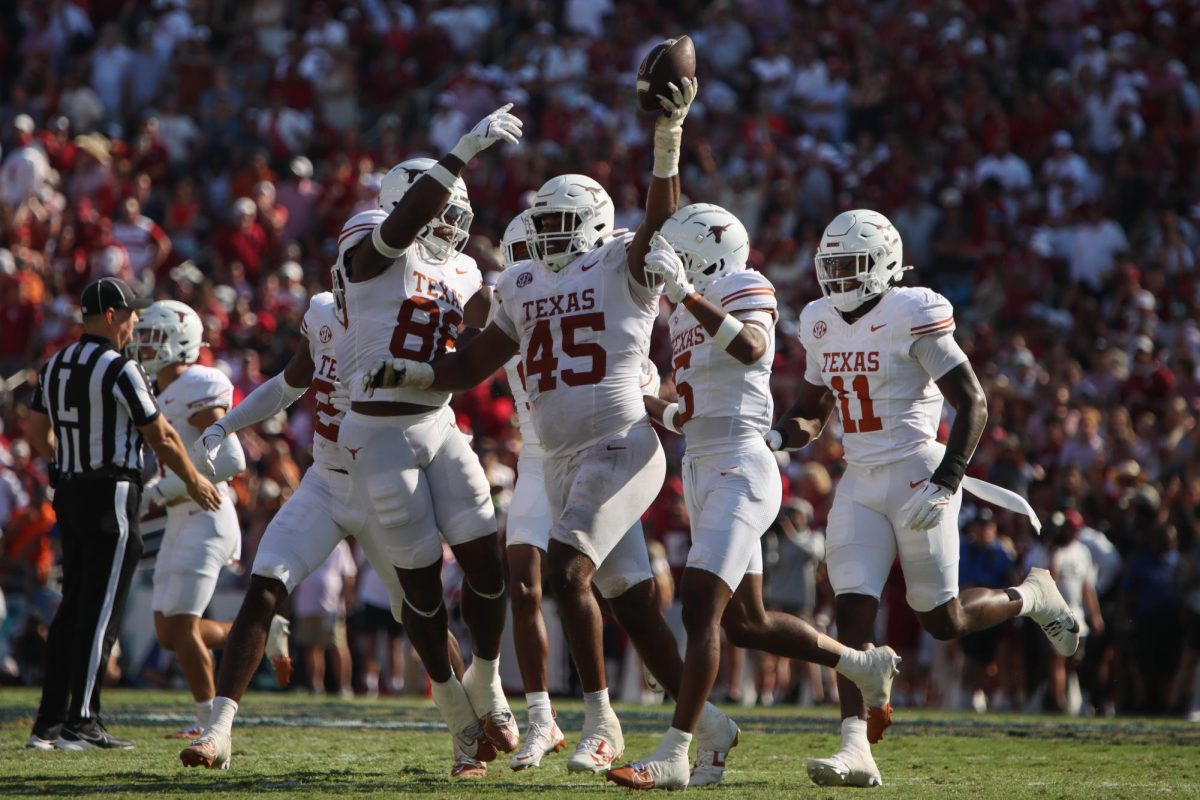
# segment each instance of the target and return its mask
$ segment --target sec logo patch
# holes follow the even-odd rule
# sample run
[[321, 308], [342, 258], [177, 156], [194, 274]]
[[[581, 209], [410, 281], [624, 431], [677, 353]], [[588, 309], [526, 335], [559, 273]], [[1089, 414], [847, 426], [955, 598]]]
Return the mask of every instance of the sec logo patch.
[[826, 322], [822, 321], [817, 321], [813, 327], [813, 334], [814, 338], [822, 338], [825, 334], [827, 330]]
[[330, 327], [324, 324], [319, 331], [319, 338], [322, 343], [327, 343], [331, 341], [332, 337], [332, 332]]
[[517, 287], [522, 288], [528, 285], [532, 282], [532, 274], [529, 272], [525, 272], [518, 276], [516, 283]]

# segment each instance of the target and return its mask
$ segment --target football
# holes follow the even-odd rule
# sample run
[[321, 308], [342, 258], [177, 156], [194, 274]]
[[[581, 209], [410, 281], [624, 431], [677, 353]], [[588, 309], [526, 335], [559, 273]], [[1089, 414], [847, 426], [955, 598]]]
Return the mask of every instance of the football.
[[671, 96], [666, 84], [673, 83], [678, 87], [682, 78], [691, 78], [695, 76], [696, 61], [694, 44], [688, 35], [665, 40], [652, 48], [645, 57], [638, 68], [636, 85], [639, 105], [642, 110], [647, 112], [662, 111], [657, 95]]

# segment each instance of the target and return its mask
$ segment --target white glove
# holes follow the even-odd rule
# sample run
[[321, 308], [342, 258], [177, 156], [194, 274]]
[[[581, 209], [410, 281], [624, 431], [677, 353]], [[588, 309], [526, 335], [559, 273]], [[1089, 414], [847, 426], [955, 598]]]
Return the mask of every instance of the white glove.
[[363, 374], [363, 390], [371, 397], [375, 388], [403, 388], [428, 389], [433, 383], [433, 368], [427, 363], [398, 358], [394, 359], [381, 358]]
[[465, 164], [496, 142], [503, 140], [513, 144], [517, 143], [522, 134], [522, 121], [514, 115], [508, 113], [513, 106], [511, 102], [481, 119], [470, 131], [462, 136], [451, 152]]
[[953, 491], [927, 480], [922, 488], [900, 508], [900, 517], [904, 526], [917, 531], [925, 531], [935, 528], [942, 520], [953, 496]]
[[346, 386], [339, 381], [336, 381], [333, 390], [329, 395], [329, 402], [335, 409], [341, 413], [346, 413], [350, 410], [351, 402], [349, 390]]
[[688, 281], [682, 261], [668, 242], [661, 234], [656, 233], [652, 238], [650, 244], [650, 251], [645, 258], [644, 267], [646, 274], [662, 280], [664, 284], [664, 293], [673, 303], [679, 303], [688, 295], [695, 293], [694, 286]]
[[193, 444], [191, 450], [191, 459], [193, 463], [201, 473], [211, 480], [215, 477], [215, 468], [214, 461], [221, 446], [228, 434], [219, 421], [207, 427]]
[[764, 435], [764, 440], [770, 450], [777, 452], [783, 450], [783, 438], [781, 433], [775, 429], [769, 429]]
[[681, 79], [682, 88], [672, 83], [667, 84], [673, 97], [668, 98], [662, 95], [656, 96], [664, 110], [664, 116], [656, 122], [656, 127], [681, 127], [683, 121], [686, 117], [694, 100], [698, 93], [698, 79], [685, 77]]

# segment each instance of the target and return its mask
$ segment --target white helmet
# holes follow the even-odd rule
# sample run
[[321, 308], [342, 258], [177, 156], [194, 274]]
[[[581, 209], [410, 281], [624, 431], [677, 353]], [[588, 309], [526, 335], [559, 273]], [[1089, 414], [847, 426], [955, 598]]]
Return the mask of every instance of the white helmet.
[[687, 277], [698, 293], [703, 291], [718, 278], [745, 270], [750, 250], [748, 233], [737, 218], [722, 207], [706, 203], [695, 203], [679, 209], [661, 225], [660, 233], [671, 245], [683, 262]]
[[[431, 260], [437, 263], [445, 263], [454, 253], [461, 252], [467, 241], [473, 216], [465, 182], [459, 176], [455, 181], [447, 204], [440, 214], [418, 232], [416, 239], [426, 250]], [[379, 207], [389, 214], [404, 195], [426, 171], [438, 163], [433, 159], [425, 157], [407, 159], [395, 166], [384, 176], [379, 194]]]
[[865, 302], [884, 293], [892, 284], [899, 281], [904, 270], [902, 244], [899, 232], [885, 216], [873, 210], [857, 209], [841, 213], [826, 227], [815, 255], [817, 277], [823, 294], [838, 311], [847, 312], [855, 310]]
[[580, 255], [593, 249], [612, 234], [614, 226], [614, 206], [609, 195], [598, 182], [584, 175], [566, 174], [550, 179], [538, 191], [531, 208], [524, 212], [530, 257], [557, 273]]
[[529, 252], [525, 219], [528, 212], [523, 211], [512, 219], [505, 230], [500, 243], [502, 254], [502, 267], [506, 268], [517, 262], [529, 259]]
[[154, 374], [169, 365], [179, 363], [190, 364], [196, 361], [203, 343], [203, 325], [199, 316], [193, 309], [183, 303], [172, 300], [161, 300], [152, 304], [139, 314], [127, 352], [139, 361], [149, 373]]
[[338, 254], [335, 262], [331, 268], [331, 281], [335, 304], [338, 315], [344, 325], [348, 324], [345, 295], [349, 274], [348, 265], [346, 259], [348, 251], [357, 245], [388, 217], [383, 210], [373, 209], [358, 213], [344, 223], [338, 238]]

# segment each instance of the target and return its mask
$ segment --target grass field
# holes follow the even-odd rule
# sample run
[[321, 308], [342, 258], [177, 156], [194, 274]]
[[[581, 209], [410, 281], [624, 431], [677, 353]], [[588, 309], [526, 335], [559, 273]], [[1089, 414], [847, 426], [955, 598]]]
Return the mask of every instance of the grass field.
[[[191, 704], [181, 692], [109, 691], [105, 694], [106, 719], [116, 734], [136, 740], [134, 751], [69, 753], [29, 751], [23, 748], [38, 698], [36, 690], [0, 689], [0, 796], [180, 797], [202, 793], [206, 799], [258, 795], [270, 798], [416, 794], [424, 796], [485, 798], [539, 794], [555, 797], [624, 792], [601, 779], [566, 774], [564, 755], [548, 756], [541, 769], [515, 774], [498, 760], [484, 781], [450, 782], [450, 743], [430, 703], [405, 700], [331, 700], [279, 694], [248, 695], [235, 729], [232, 769], [228, 772], [183, 769], [176, 756], [183, 743], [163, 738], [180, 724]], [[887, 739], [874, 750], [886, 784], [873, 797], [1020, 799], [1200, 797], [1200, 725], [1172, 720], [1076, 720], [1026, 715], [976, 715], [898, 711]], [[822, 789], [811, 785], [804, 770], [807, 757], [832, 753], [837, 743], [835, 713], [826, 709], [734, 709], [743, 731], [740, 745], [731, 756], [723, 787], [693, 791], [731, 798], [798, 796], [817, 798], [843, 796], [853, 791]], [[667, 708], [620, 707], [629, 758], [647, 755], [668, 723]], [[556, 705], [569, 742], [577, 736], [582, 714], [579, 702]]]

